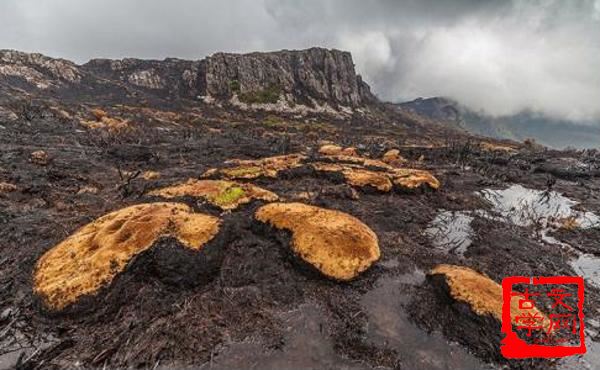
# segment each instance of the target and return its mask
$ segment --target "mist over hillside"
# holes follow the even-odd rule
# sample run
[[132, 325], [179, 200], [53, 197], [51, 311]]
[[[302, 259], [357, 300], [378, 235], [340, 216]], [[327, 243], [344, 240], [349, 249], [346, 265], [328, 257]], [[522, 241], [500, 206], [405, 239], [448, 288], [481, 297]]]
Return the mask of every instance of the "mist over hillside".
[[473, 134], [501, 139], [507, 139], [521, 141], [532, 139], [541, 144], [552, 148], [561, 149], [571, 148], [584, 149], [600, 148], [600, 126], [599, 122], [579, 121], [573, 121], [548, 117], [544, 114], [527, 111], [512, 115], [504, 116], [492, 116], [482, 111], [477, 112], [451, 99], [445, 98], [421, 98], [413, 101], [397, 104], [402, 109], [419, 114], [432, 119], [441, 121], [452, 127], [461, 128]]

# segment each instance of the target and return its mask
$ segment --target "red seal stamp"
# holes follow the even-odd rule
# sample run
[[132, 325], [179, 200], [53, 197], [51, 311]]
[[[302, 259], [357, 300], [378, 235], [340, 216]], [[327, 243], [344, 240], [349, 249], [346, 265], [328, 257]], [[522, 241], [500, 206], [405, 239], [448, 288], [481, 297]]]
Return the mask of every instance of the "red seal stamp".
[[584, 281], [582, 277], [569, 277], [565, 276], [551, 277], [532, 277], [514, 276], [503, 279], [502, 284], [503, 293], [502, 332], [506, 335], [501, 344], [501, 352], [505, 358], [556, 358], [585, 353], [583, 304], [584, 300]]

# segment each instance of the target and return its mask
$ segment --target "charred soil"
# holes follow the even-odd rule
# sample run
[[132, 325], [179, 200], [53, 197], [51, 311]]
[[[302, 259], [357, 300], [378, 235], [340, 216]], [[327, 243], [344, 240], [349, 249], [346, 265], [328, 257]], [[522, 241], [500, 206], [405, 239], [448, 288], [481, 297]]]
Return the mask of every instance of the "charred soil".
[[[485, 217], [475, 217], [473, 242], [461, 257], [434, 247], [424, 231], [440, 210], [493, 212], [490, 205], [476, 193], [486, 188], [501, 189], [515, 183], [534, 189], [559, 191], [592, 212], [600, 213], [599, 177], [570, 174], [568, 168], [556, 170], [556, 158], [570, 158], [599, 168], [599, 152], [558, 152], [518, 145], [514, 152], [494, 151], [477, 145], [480, 139], [442, 130], [410, 117], [398, 116], [382, 107], [343, 119], [316, 115], [299, 118], [282, 114], [274, 124], [264, 124], [268, 114], [201, 105], [193, 108], [165, 103], [160, 110], [107, 104], [103, 109], [130, 122], [127, 130], [115, 131], [104, 128], [89, 128], [56, 112], [64, 109], [73, 117], [90, 109], [86, 104], [38, 102], [27, 106], [26, 118], [0, 124], [0, 183], [14, 184], [10, 192], [0, 192], [0, 362], [0, 367], [27, 369], [63, 369], [79, 365], [85, 368], [222, 367], [249, 368], [251, 364], [275, 368], [295, 367], [406, 368], [414, 366], [399, 333], [390, 332], [387, 340], [373, 340], [374, 320], [365, 301], [381, 298], [376, 312], [390, 313], [390, 320], [408, 320], [413, 331], [447, 346], [456, 341], [469, 359], [455, 365], [482, 364], [522, 369], [539, 369], [558, 364], [541, 361], [507, 361], [499, 356], [500, 324], [491, 317], [479, 317], [446, 296], [440, 284], [424, 279], [392, 289], [399, 299], [384, 299], [372, 293], [382, 281], [400, 281], [417, 270], [424, 274], [439, 263], [469, 266], [499, 282], [508, 275], [576, 275], [569, 262], [575, 252], [563, 246], [550, 244], [539, 238], [534, 228], [493, 221]], [[221, 233], [205, 247], [208, 254], [200, 256], [167, 237], [133, 259], [111, 284], [66, 312], [47, 312], [33, 293], [33, 274], [38, 258], [82, 226], [106, 214], [131, 205], [158, 201], [147, 192], [193, 179], [231, 159], [252, 159], [296, 153], [315, 157], [324, 140], [355, 149], [367, 158], [380, 159], [387, 151], [397, 148], [407, 167], [430, 171], [442, 184], [437, 190], [427, 188], [384, 193], [350, 186], [342, 176], [320, 174], [309, 168], [290, 169], [275, 176], [244, 180], [279, 195], [280, 201], [299, 202], [344, 212], [362, 221], [377, 234], [382, 259], [349, 283], [330, 280], [300, 263], [289, 248], [289, 233], [271, 230], [254, 219], [254, 213], [265, 201], [255, 200], [227, 213], [199, 198], [183, 197], [177, 200], [200, 212], [221, 218]], [[578, 250], [599, 256], [597, 230], [559, 230], [552, 234]], [[587, 285], [585, 309], [586, 319], [599, 318], [600, 289]], [[31, 161], [31, 153], [41, 150], [48, 154], [46, 163]], [[442, 369], [443, 363], [422, 364], [425, 369]], [[141, 176], [144, 171], [157, 171], [161, 176]], [[551, 160], [552, 170], [540, 165]], [[298, 335], [312, 338], [306, 344]]]

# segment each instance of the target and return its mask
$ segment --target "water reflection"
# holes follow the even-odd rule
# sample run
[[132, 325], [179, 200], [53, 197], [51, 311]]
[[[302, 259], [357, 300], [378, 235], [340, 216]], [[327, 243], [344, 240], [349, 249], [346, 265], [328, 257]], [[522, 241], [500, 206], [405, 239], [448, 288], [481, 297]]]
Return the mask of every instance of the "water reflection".
[[484, 189], [479, 194], [492, 204], [493, 210], [508, 219], [511, 223], [521, 226], [537, 226], [546, 227], [551, 223], [563, 220], [570, 220], [574, 221], [573, 225], [580, 228], [587, 228], [600, 226], [600, 217], [591, 212], [579, 211], [572, 208], [579, 203], [553, 191], [545, 191], [530, 189], [524, 187], [520, 185], [513, 185], [508, 188], [503, 190]]
[[473, 231], [471, 224], [474, 218], [465, 211], [441, 211], [429, 225], [425, 232], [434, 246], [453, 254], [463, 255], [472, 242]]

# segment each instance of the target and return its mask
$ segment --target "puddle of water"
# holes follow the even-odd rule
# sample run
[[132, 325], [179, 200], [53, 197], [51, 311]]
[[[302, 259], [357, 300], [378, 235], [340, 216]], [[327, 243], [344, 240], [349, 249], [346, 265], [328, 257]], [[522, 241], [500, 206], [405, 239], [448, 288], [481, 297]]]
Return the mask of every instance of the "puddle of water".
[[565, 358], [559, 361], [557, 368], [559, 370], [598, 370], [598, 366], [600, 366], [600, 343], [589, 340], [586, 340], [586, 347], [587, 351], [584, 355], [580, 356], [573, 356]]
[[424, 283], [426, 279], [426, 275], [421, 269], [416, 269], [415, 271], [397, 276], [395, 279], [398, 283], [408, 285], [414, 286], [418, 286]]
[[331, 340], [324, 331], [326, 326], [325, 318], [319, 307], [313, 304], [302, 304], [298, 309], [281, 315], [286, 327], [284, 345], [283, 349], [275, 349], [265, 350], [265, 345], [259, 342], [253, 342], [233, 343], [220, 353], [211, 363], [206, 364], [201, 368], [214, 369], [271, 369], [275, 370], [284, 369], [344, 369], [348, 370], [367, 369], [367, 367], [353, 362], [340, 356], [335, 350]]
[[[497, 221], [502, 221], [525, 227], [534, 226], [541, 240], [550, 244], [559, 245], [574, 251], [573, 247], [549, 235], [550, 231], [556, 226], [556, 221], [567, 218], [573, 218], [578, 228], [600, 227], [600, 217], [592, 212], [586, 212], [573, 209], [578, 203], [558, 193], [528, 189], [520, 185], [514, 185], [504, 190], [484, 190], [478, 193], [491, 203], [494, 211], [503, 217], [497, 217], [485, 211], [441, 211], [425, 231], [435, 246], [451, 253], [463, 254], [471, 243], [473, 232], [471, 225], [474, 215]], [[408, 338], [397, 340], [396, 335], [400, 332], [397, 328], [414, 335], [424, 335], [418, 333], [418, 329], [410, 328], [406, 318], [397, 313], [395, 318], [385, 317], [392, 315], [385, 312], [384, 303], [372, 305], [378, 309], [378, 321], [374, 319], [375, 337], [386, 338], [391, 343], [397, 343], [401, 346], [410, 347], [419, 344], [418, 339], [407, 344]], [[595, 342], [586, 339], [587, 351], [586, 355], [570, 357], [559, 361], [558, 369], [563, 370], [588, 369], [600, 369], [600, 343]], [[584, 277], [587, 283], [600, 287], [600, 258], [590, 254], [579, 254], [578, 258], [568, 261], [577, 274]], [[438, 349], [440, 339], [433, 338], [425, 344], [435, 352], [434, 358], [444, 358], [446, 354]], [[382, 300], [393, 295], [387, 292], [376, 299]], [[600, 327], [600, 321], [588, 320], [592, 326]], [[386, 290], [385, 286], [392, 283], [384, 281], [379, 289]], [[415, 352], [411, 359], [418, 358], [418, 352]], [[459, 364], [452, 367], [459, 368], [465, 367]]]
[[578, 258], [570, 261], [570, 264], [577, 274], [584, 277], [587, 282], [592, 284], [600, 288], [600, 258], [590, 254], [581, 254]]
[[549, 221], [558, 220], [568, 218], [574, 218], [580, 228], [600, 227], [600, 217], [591, 212], [586, 212], [578, 211], [573, 209], [578, 203], [553, 191], [543, 191], [526, 188], [520, 185], [513, 185], [508, 188], [503, 190], [496, 190], [486, 189], [478, 193], [493, 205], [494, 210], [506, 218], [512, 223], [521, 226], [529, 226], [542, 223], [544, 228]]
[[[509, 222], [521, 226], [534, 226], [539, 234], [541, 240], [549, 244], [558, 245], [577, 252], [573, 247], [549, 235], [556, 226], [556, 221], [567, 218], [575, 219], [577, 227], [584, 228], [600, 227], [600, 217], [592, 212], [579, 211], [572, 208], [579, 203], [552, 191], [548, 192], [526, 188], [520, 185], [513, 185], [505, 190], [497, 190], [485, 189], [479, 193], [493, 205], [495, 211], [500, 214]], [[589, 283], [600, 287], [600, 258], [587, 254], [579, 254], [578, 258], [568, 261], [573, 269]]]
[[401, 276], [401, 279], [388, 277], [380, 279], [376, 288], [365, 294], [362, 300], [362, 304], [368, 317], [367, 339], [377, 346], [387, 346], [397, 351], [402, 361], [402, 368], [428, 370], [454, 369], [475, 370], [494, 369], [494, 367], [482, 363], [457, 343], [448, 342], [441, 333], [435, 332], [430, 334], [422, 330], [412, 323], [400, 304], [407, 301], [411, 298], [402, 294], [402, 288], [407, 285], [402, 281], [407, 281], [411, 286], [421, 280], [423, 273], [418, 272]]
[[473, 231], [471, 224], [473, 217], [467, 211], [441, 211], [430, 223], [425, 231], [425, 233], [430, 239], [434, 246], [450, 253], [457, 254], [462, 256], [472, 242]]

